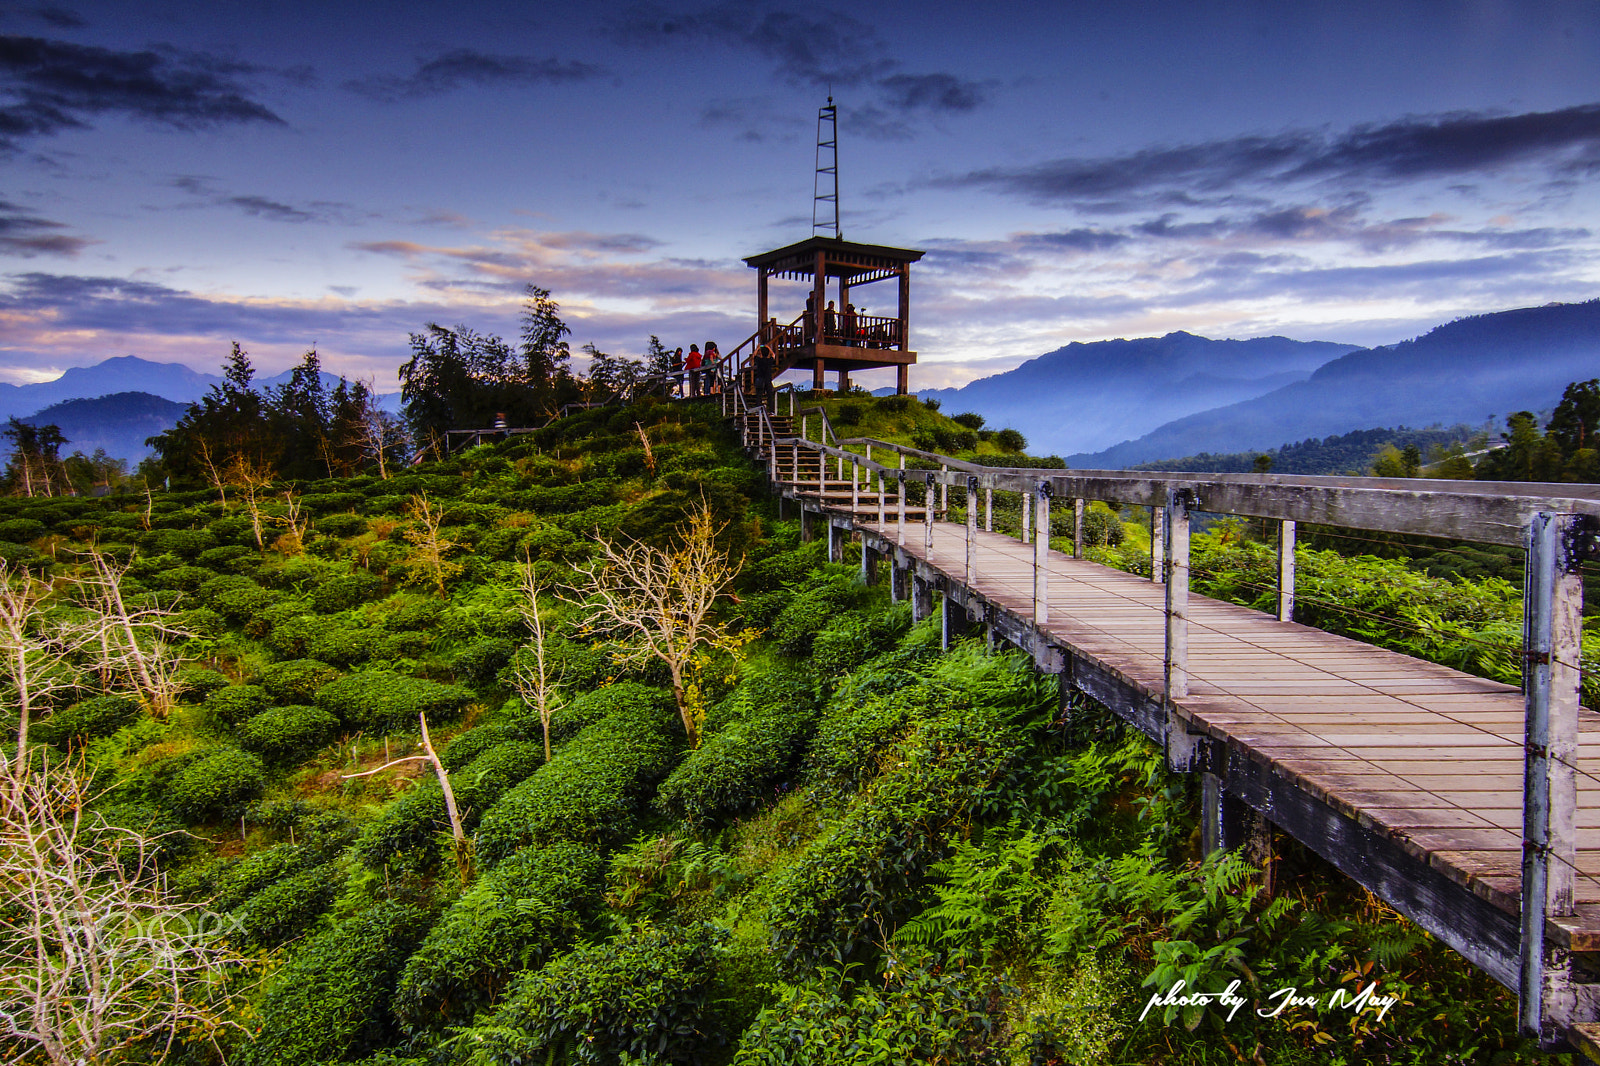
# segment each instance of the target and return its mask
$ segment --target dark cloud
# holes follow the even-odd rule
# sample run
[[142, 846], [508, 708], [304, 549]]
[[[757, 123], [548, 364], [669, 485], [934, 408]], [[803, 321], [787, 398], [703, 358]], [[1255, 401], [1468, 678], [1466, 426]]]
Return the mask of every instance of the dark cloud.
[[88, 26], [88, 22], [72, 11], [58, 6], [48, 5], [33, 9], [31, 15], [53, 27], [60, 29], [82, 29]]
[[[786, 82], [815, 88], [865, 90], [871, 98], [848, 111], [851, 131], [876, 139], [905, 139], [912, 132], [903, 115], [967, 113], [986, 103], [996, 83], [972, 81], [944, 72], [913, 74], [901, 72], [887, 42], [871, 26], [843, 12], [826, 8], [803, 14], [746, 3], [726, 3], [687, 13], [670, 11], [656, 5], [639, 5], [611, 24], [612, 37], [624, 43], [679, 48], [684, 42], [703, 41], [745, 48], [773, 62]], [[740, 116], [745, 139], [761, 139], [757, 127]], [[726, 121], [731, 117], [719, 108], [702, 115], [703, 121]]]
[[198, 53], [179, 52], [171, 49], [127, 52], [21, 36], [0, 37], [0, 148], [13, 149], [25, 138], [53, 134], [69, 128], [88, 128], [88, 117], [115, 112], [180, 129], [193, 129], [228, 123], [256, 122], [282, 124], [280, 117], [251, 97], [237, 76], [257, 72], [257, 68]]
[[276, 222], [297, 223], [338, 221], [347, 211], [349, 205], [320, 201], [298, 206], [282, 202], [265, 196], [252, 194], [232, 194], [218, 190], [205, 178], [194, 176], [183, 176], [173, 180], [171, 184], [201, 199], [204, 206], [215, 206], [238, 210], [250, 216]]
[[578, 61], [489, 54], [467, 49], [455, 49], [428, 60], [417, 60], [416, 70], [408, 76], [379, 75], [346, 81], [344, 87], [353, 92], [387, 103], [448, 93], [465, 86], [523, 86], [568, 83], [599, 77], [605, 73], [600, 67]]
[[1271, 136], [1246, 136], [1188, 145], [1148, 149], [1116, 157], [1058, 160], [1023, 168], [989, 168], [934, 182], [943, 186], [988, 188], [1037, 201], [1072, 205], [1084, 210], [1123, 211], [1149, 205], [1216, 202], [1216, 194], [1247, 188], [1319, 179], [1348, 184], [1458, 177], [1534, 162], [1560, 173], [1571, 175], [1600, 171], [1600, 103], [1553, 111], [1507, 116], [1460, 112], [1354, 127], [1338, 135], [1302, 130]]
[[74, 256], [85, 247], [94, 242], [54, 231], [66, 228], [63, 224], [30, 214], [17, 205], [0, 200], [0, 254], [12, 254], [27, 257], [43, 254]]
[[1080, 228], [1061, 232], [1023, 235], [1018, 242], [1027, 247], [1055, 250], [1080, 251], [1101, 251], [1118, 247], [1128, 242], [1130, 238], [1127, 234], [1113, 231], [1089, 228]]

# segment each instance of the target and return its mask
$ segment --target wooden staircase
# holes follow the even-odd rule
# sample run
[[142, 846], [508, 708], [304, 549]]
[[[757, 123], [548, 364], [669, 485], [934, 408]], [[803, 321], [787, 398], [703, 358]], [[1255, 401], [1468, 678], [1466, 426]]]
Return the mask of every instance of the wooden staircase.
[[[795, 497], [829, 513], [847, 516], [865, 522], [877, 522], [880, 498], [876, 480], [863, 471], [858, 485], [852, 487], [850, 463], [845, 463], [844, 476], [840, 478], [837, 460], [801, 446], [780, 443], [775, 446], [767, 436], [759, 414], [752, 412], [745, 416], [746, 438], [756, 459], [775, 471], [777, 480], [790, 488]], [[897, 481], [885, 479], [882, 504], [885, 521], [891, 523], [898, 520], [900, 502]], [[767, 421], [774, 437], [780, 439], [797, 435], [795, 419], [788, 415], [769, 415]], [[925, 523], [927, 514], [924, 504], [907, 498], [904, 518], [907, 523]]]

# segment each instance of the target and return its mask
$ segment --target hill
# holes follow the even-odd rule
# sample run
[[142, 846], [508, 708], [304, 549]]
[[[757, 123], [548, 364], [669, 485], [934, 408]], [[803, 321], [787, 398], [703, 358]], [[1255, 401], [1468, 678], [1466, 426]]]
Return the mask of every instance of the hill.
[[127, 460], [132, 467], [150, 451], [144, 443], [147, 438], [170, 429], [186, 410], [186, 405], [145, 392], [131, 391], [110, 394], [91, 399], [72, 399], [53, 404], [21, 420], [36, 425], [56, 424], [69, 442], [62, 454], [80, 451], [89, 456], [102, 447], [110, 457]]
[[1179, 331], [1160, 337], [1069, 344], [1006, 372], [974, 381], [960, 388], [918, 392], [921, 397], [937, 399], [948, 413], [976, 411], [992, 424], [1013, 426], [1023, 432], [1038, 452], [1064, 454], [1099, 449], [1186, 415], [1254, 397], [1308, 377], [1315, 369], [1356, 348], [1352, 345], [1271, 337], [1246, 340], [1214, 340]]
[[1202, 452], [1236, 452], [1277, 447], [1280, 442], [1349, 432], [1355, 428], [1373, 425], [1482, 423], [1491, 416], [1547, 407], [1569, 382], [1600, 376], [1600, 300], [1576, 304], [1556, 304], [1463, 318], [1414, 339], [1388, 346], [1351, 352], [1320, 367], [1306, 379], [1247, 400], [1188, 415], [1107, 449], [1068, 456], [1070, 466], [1116, 468]]
[[1401, 450], [1414, 445], [1425, 458], [1431, 449], [1469, 440], [1477, 431], [1463, 424], [1446, 429], [1412, 429], [1403, 426], [1390, 429], [1359, 430], [1339, 435], [1287, 443], [1276, 449], [1218, 454], [1204, 452], [1186, 457], [1141, 464], [1131, 469], [1179, 472], [1247, 473], [1254, 471], [1259, 457], [1265, 455], [1272, 460], [1270, 470], [1275, 473], [1317, 475], [1366, 474], [1378, 453], [1388, 446]]

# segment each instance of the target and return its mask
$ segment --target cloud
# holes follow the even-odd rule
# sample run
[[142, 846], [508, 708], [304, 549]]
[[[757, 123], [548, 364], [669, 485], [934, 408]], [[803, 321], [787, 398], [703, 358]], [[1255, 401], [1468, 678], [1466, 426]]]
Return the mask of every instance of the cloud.
[[[827, 8], [804, 14], [747, 3], [722, 3], [691, 12], [670, 12], [655, 4], [639, 5], [611, 23], [610, 34], [623, 44], [681, 48], [685, 42], [701, 41], [744, 49], [771, 61], [784, 81], [816, 89], [862, 89], [868, 96], [847, 111], [852, 131], [874, 139], [903, 140], [912, 134], [907, 116], [968, 113], [987, 102], [998, 82], [969, 80], [948, 72], [904, 73], [886, 41], [871, 26], [843, 12]], [[701, 114], [703, 123], [731, 122], [744, 126], [743, 139], [761, 140], [760, 126], [769, 124], [764, 112], [753, 122], [748, 101], [735, 108], [716, 103]]]
[[314, 201], [301, 205], [290, 204], [257, 194], [233, 194], [217, 190], [207, 178], [189, 175], [176, 178], [171, 182], [172, 186], [189, 193], [203, 202], [185, 207], [216, 206], [237, 210], [249, 216], [275, 222], [294, 223], [342, 221], [348, 213], [350, 205], [326, 201]]
[[1152, 148], [1117, 156], [1061, 159], [1021, 168], [987, 168], [931, 182], [944, 187], [983, 188], [1043, 203], [1070, 205], [1081, 210], [1115, 212], [1163, 204], [1177, 205], [1227, 202], [1228, 193], [1314, 180], [1352, 186], [1368, 183], [1459, 178], [1531, 163], [1570, 177], [1600, 170], [1600, 103], [1554, 111], [1505, 116], [1474, 112], [1456, 112], [1353, 127], [1336, 135], [1323, 131], [1295, 130], [1272, 136], [1249, 135], [1187, 145]]
[[569, 83], [600, 77], [606, 72], [600, 67], [579, 61], [490, 54], [462, 48], [449, 51], [429, 60], [417, 59], [415, 71], [408, 76], [378, 75], [345, 81], [346, 90], [386, 103], [442, 95], [466, 86], [525, 86]]
[[25, 138], [49, 135], [71, 128], [88, 128], [90, 116], [111, 113], [122, 114], [187, 131], [228, 123], [284, 124], [280, 117], [250, 96], [237, 76], [261, 69], [203, 54], [168, 49], [126, 52], [30, 37], [0, 37], [0, 149], [15, 149]]
[[85, 28], [89, 25], [82, 17], [67, 9], [52, 5], [46, 5], [33, 9], [30, 13], [36, 18], [57, 29], [80, 29]]
[[55, 232], [65, 228], [64, 224], [26, 213], [25, 208], [0, 200], [0, 254], [11, 254], [27, 257], [44, 254], [74, 256], [94, 241]]

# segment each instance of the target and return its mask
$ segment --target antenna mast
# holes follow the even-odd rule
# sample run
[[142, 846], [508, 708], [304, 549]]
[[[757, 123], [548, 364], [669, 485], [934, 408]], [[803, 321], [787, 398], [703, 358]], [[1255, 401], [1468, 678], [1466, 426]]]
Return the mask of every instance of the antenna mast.
[[[826, 106], [819, 109], [815, 175], [814, 184], [813, 233], [831, 228], [836, 239], [841, 239], [838, 193], [837, 126], [837, 108], [829, 94]], [[831, 223], [826, 215], [831, 206]]]

